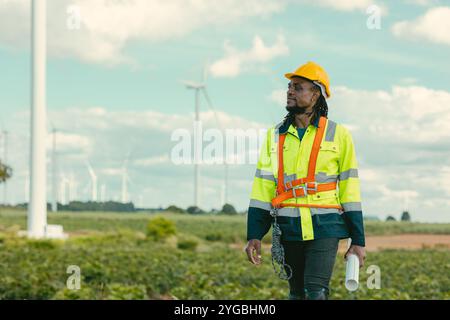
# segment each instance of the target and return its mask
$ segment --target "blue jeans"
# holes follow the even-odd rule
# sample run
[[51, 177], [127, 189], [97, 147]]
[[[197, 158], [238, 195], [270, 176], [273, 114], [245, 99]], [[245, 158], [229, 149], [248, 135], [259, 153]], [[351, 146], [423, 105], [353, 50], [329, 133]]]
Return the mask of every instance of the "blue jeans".
[[327, 299], [329, 292], [329, 285], [338, 249], [339, 238], [326, 238], [322, 239], [317, 239], [309, 241], [282, 241], [285, 253], [285, 262], [292, 268], [292, 276], [289, 282], [290, 292], [289, 299]]

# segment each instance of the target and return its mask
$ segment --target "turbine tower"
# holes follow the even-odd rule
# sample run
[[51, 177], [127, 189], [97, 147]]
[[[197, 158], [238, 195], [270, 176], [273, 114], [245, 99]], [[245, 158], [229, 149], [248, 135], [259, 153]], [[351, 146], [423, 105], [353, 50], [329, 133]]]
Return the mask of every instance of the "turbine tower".
[[69, 203], [77, 199], [77, 185], [73, 171], [72, 171], [69, 176]]
[[67, 196], [66, 198], [67, 191], [69, 184], [69, 178], [68, 180], [64, 173], [61, 174], [59, 193], [58, 194], [59, 198], [59, 202], [64, 205], [67, 204]]
[[130, 179], [129, 180], [128, 169], [128, 165], [130, 154], [132, 152], [128, 152], [128, 154], [126, 156], [123, 164], [121, 173], [122, 177], [122, 188], [121, 197], [122, 203], [128, 203], [129, 201], [128, 186], [127, 184]]
[[91, 180], [92, 191], [92, 195], [91, 200], [94, 202], [98, 201], [97, 200], [97, 177], [92, 167], [88, 161], [86, 161], [86, 163]]
[[28, 207], [27, 235], [31, 238], [55, 238], [64, 239], [68, 237], [63, 231], [62, 225], [47, 225], [46, 172], [46, 136], [47, 132], [46, 127], [46, 0], [33, 0], [31, 12], [31, 33], [32, 37], [31, 42], [32, 53], [31, 62], [31, 108], [30, 135], [31, 139], [30, 148], [30, 200]]
[[35, 238], [45, 238], [47, 219], [46, 182], [46, 0], [33, 0], [32, 3], [32, 59], [31, 63], [32, 67], [31, 84], [32, 88], [31, 123], [30, 177], [30, 202], [28, 208], [28, 236]]
[[52, 166], [52, 205], [51, 207], [53, 212], [57, 212], [57, 201], [58, 197], [57, 178], [57, 169], [56, 148], [56, 128], [55, 128], [52, 123], [52, 162], [51, 160]]

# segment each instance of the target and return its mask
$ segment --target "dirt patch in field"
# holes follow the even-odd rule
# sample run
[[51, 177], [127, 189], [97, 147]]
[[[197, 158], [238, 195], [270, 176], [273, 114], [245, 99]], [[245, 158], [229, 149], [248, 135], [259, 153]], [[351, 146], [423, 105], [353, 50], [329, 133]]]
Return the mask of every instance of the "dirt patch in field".
[[[419, 234], [403, 234], [399, 235], [371, 236], [366, 237], [366, 251], [376, 251], [386, 249], [403, 249], [416, 250], [426, 248], [441, 247], [446, 248], [450, 248], [450, 235]], [[341, 240], [339, 246], [339, 251], [344, 251], [347, 247], [347, 240]]]
[[[370, 252], [386, 249], [397, 249], [420, 250], [420, 249], [437, 247], [450, 249], [450, 235], [419, 234], [403, 234], [399, 235], [368, 236], [366, 236], [366, 251], [372, 251]], [[341, 252], [346, 250], [347, 246], [347, 240], [341, 240], [339, 244], [339, 251]], [[244, 250], [245, 244], [234, 243], [230, 245], [232, 248]], [[270, 250], [271, 246], [270, 244], [263, 244], [264, 251]]]

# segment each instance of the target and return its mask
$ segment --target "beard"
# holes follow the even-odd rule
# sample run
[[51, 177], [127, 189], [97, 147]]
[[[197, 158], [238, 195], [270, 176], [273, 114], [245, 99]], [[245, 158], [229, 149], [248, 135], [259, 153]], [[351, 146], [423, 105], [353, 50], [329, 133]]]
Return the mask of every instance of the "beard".
[[307, 108], [305, 107], [301, 107], [297, 105], [298, 106], [286, 106], [285, 109], [290, 113], [288, 114], [295, 115], [303, 114], [305, 113]]

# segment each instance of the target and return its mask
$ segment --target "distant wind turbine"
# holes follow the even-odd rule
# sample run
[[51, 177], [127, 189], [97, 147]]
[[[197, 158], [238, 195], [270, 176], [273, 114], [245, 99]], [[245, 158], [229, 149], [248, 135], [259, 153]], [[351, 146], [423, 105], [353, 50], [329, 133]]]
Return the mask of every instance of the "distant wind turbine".
[[98, 191], [97, 184], [97, 177], [92, 167], [89, 162], [90, 161], [86, 161], [86, 165], [88, 169], [89, 174], [91, 179], [92, 193], [91, 200], [94, 202], [98, 201], [97, 200], [97, 189]]
[[57, 189], [57, 172], [58, 170], [57, 165], [56, 144], [56, 135], [57, 131], [55, 127], [52, 122], [51, 127], [52, 125], [52, 158], [51, 162], [52, 166], [52, 211], [55, 212], [57, 211], [58, 187]]
[[100, 188], [100, 200], [102, 203], [106, 202], [106, 185], [103, 183]]
[[70, 180], [68, 179], [67, 178], [64, 173], [61, 174], [59, 192], [58, 194], [59, 198], [59, 202], [62, 204], [66, 204], [68, 203], [66, 195], [67, 195], [67, 189], [70, 188]]
[[129, 180], [128, 169], [128, 164], [131, 151], [126, 155], [126, 156], [122, 166], [121, 174], [122, 176], [122, 188], [121, 197], [122, 203], [127, 203], [129, 202], [128, 185], [127, 185]]

